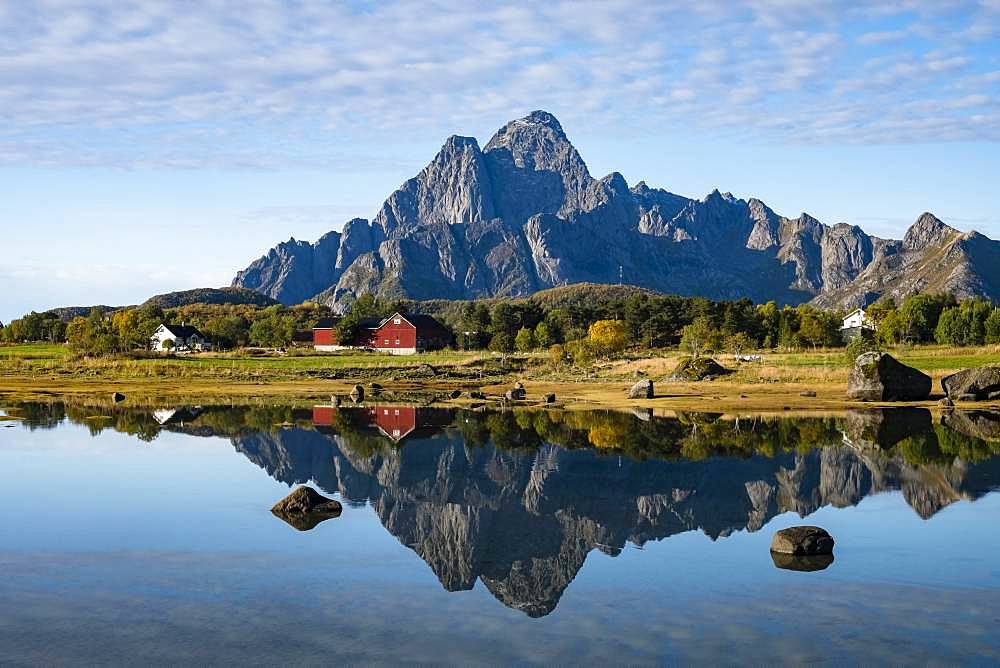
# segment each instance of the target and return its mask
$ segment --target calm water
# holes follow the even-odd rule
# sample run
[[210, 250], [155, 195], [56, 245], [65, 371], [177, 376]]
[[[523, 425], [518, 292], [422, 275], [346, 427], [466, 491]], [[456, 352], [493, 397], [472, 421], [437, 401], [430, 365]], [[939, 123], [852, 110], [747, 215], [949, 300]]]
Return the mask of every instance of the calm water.
[[[455, 412], [383, 404], [364, 409], [237, 407], [92, 408], [55, 404], [7, 404], [0, 434], [0, 664], [105, 663], [414, 663], [456, 664], [825, 662], [996, 664], [1000, 654], [1000, 414], [958, 412], [940, 421], [921, 410], [875, 411], [822, 419], [726, 420], [705, 413], [664, 420], [640, 413]], [[835, 561], [822, 571], [777, 569], [767, 549], [774, 530], [805, 522], [826, 527], [836, 538]], [[344, 514], [301, 532], [270, 513], [269, 507], [302, 482], [343, 501]]]

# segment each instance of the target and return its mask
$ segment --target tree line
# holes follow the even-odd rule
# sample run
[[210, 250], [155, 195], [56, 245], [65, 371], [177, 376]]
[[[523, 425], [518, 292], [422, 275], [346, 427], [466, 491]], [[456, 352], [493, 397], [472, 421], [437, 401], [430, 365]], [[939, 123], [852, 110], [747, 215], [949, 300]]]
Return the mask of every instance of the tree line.
[[[737, 355], [752, 350], [788, 350], [844, 346], [840, 329], [844, 312], [819, 309], [810, 305], [779, 306], [774, 302], [755, 304], [748, 299], [717, 301], [605, 286], [601, 289], [567, 287], [558, 299], [543, 295], [522, 298], [419, 302], [381, 300], [367, 293], [356, 299], [336, 325], [340, 341], [352, 340], [364, 318], [384, 318], [395, 312], [417, 311], [434, 316], [453, 332], [455, 347], [465, 350], [489, 350], [505, 353], [547, 350], [554, 360], [567, 358], [579, 363], [616, 354], [627, 348], [648, 349], [679, 346], [694, 355], [730, 352]], [[159, 324], [184, 322], [196, 326], [220, 350], [250, 346], [285, 347], [299, 335], [305, 340], [318, 320], [334, 315], [328, 307], [308, 302], [294, 306], [261, 306], [249, 304], [190, 304], [165, 310], [153, 304], [107, 312], [97, 310], [66, 323], [55, 314], [33, 312], [0, 328], [0, 340], [7, 342], [42, 341], [67, 342], [75, 351], [86, 354], [111, 354], [144, 349]], [[992, 302], [977, 298], [958, 300], [948, 293], [913, 294], [898, 304], [890, 297], [869, 306], [867, 314], [877, 328], [865, 341], [864, 346], [936, 343], [962, 346], [1000, 343], [1000, 312]]]

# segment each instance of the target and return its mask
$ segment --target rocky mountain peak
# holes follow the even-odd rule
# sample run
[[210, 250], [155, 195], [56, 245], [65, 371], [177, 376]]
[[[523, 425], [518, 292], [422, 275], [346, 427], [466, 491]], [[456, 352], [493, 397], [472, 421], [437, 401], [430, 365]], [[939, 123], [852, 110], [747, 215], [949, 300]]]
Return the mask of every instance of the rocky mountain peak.
[[907, 231], [903, 240], [903, 245], [906, 250], [920, 250], [932, 245], [940, 245], [945, 242], [958, 231], [944, 223], [931, 213], [925, 212], [919, 216], [915, 223]]
[[[553, 114], [537, 110], [500, 128], [482, 150], [475, 137], [450, 136], [427, 166], [389, 195], [371, 223], [357, 218], [313, 244], [292, 240], [280, 244], [236, 276], [234, 286], [250, 288], [290, 305], [314, 297], [340, 308], [362, 292], [416, 299], [526, 295], [545, 288], [583, 282], [626, 282], [664, 292], [721, 299], [747, 298], [793, 305], [807, 301], [829, 306], [851, 306], [885, 293], [898, 299], [929, 286], [961, 296], [1000, 296], [1000, 243], [975, 235], [962, 236], [929, 213], [920, 216], [902, 242], [873, 238], [859, 228], [842, 225], [830, 228], [805, 212], [796, 218], [781, 217], [758, 199], [743, 200], [717, 188], [702, 199], [685, 198], [641, 181], [631, 188], [616, 171], [596, 181]], [[950, 253], [931, 258], [923, 252], [947, 244]]]

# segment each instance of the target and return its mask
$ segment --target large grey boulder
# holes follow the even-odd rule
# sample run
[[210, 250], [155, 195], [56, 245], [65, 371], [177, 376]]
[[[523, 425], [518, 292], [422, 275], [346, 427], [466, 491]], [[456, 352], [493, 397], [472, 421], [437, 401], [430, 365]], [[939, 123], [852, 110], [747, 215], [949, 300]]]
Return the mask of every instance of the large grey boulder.
[[632, 385], [628, 392], [628, 399], [652, 399], [654, 396], [654, 391], [653, 382], [647, 378], [639, 381]]
[[918, 370], [901, 363], [887, 353], [869, 352], [858, 356], [848, 378], [847, 396], [852, 399], [871, 401], [919, 401], [928, 399], [931, 390], [932, 378]]
[[780, 530], [774, 534], [770, 550], [774, 553], [807, 556], [833, 554], [834, 540], [826, 530], [815, 526], [797, 526]]
[[323, 496], [308, 486], [300, 486], [272, 507], [271, 512], [291, 526], [301, 531], [310, 530], [323, 521], [340, 515], [342, 511], [342, 505], [337, 501]]
[[1000, 366], [985, 366], [963, 370], [942, 379], [942, 386], [948, 397], [954, 400], [963, 395], [973, 395], [977, 399], [988, 399], [991, 394], [1000, 390]]

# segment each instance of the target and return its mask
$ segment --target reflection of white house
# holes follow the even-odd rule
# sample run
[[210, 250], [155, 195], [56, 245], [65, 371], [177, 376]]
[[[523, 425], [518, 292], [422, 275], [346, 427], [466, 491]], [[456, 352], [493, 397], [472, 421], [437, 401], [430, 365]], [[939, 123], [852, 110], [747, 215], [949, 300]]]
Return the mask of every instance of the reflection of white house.
[[168, 408], [153, 410], [153, 418], [161, 425], [165, 425], [171, 423], [177, 423], [182, 424], [194, 420], [200, 415], [202, 411], [201, 407], [179, 407], [175, 408]]
[[864, 310], [859, 307], [844, 317], [842, 327], [840, 328], [842, 335], [845, 339], [851, 339], [859, 335], [862, 330], [875, 331], [875, 326]]
[[[164, 351], [169, 349], [182, 351], [187, 350], [209, 350], [210, 346], [201, 332], [197, 328], [183, 324], [178, 325], [174, 324], [161, 324], [151, 337], [150, 344], [153, 351]], [[167, 341], [172, 343], [166, 346]]]

